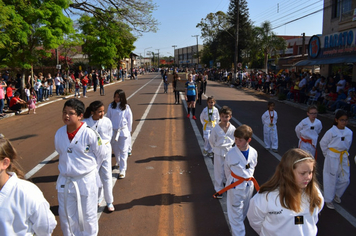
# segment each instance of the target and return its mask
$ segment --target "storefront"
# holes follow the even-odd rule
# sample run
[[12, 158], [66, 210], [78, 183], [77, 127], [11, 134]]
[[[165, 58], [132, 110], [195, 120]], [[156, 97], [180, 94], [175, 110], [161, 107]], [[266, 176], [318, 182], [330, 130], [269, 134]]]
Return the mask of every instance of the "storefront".
[[316, 65], [320, 65], [320, 73], [324, 76], [328, 76], [334, 74], [341, 73], [346, 76], [353, 79], [351, 80], [356, 83], [356, 28], [352, 29], [327, 35], [315, 35], [311, 38], [309, 42], [308, 59], [301, 61], [296, 64], [297, 67], [303, 67]]

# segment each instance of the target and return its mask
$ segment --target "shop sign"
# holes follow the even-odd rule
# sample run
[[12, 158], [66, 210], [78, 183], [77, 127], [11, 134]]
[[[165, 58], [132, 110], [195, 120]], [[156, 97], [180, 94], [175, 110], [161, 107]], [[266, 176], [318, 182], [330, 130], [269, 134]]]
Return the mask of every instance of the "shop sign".
[[334, 34], [318, 36], [316, 35], [312, 36], [309, 42], [309, 48], [308, 52], [310, 58], [323, 58], [333, 56], [356, 55], [356, 29], [352, 29], [347, 31], [334, 33]]

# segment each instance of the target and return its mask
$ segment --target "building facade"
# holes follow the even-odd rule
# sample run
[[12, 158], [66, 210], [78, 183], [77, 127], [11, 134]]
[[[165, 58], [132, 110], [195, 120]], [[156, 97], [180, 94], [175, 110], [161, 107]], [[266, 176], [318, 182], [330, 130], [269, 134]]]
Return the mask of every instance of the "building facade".
[[340, 74], [340, 73], [352, 79], [353, 82], [356, 82], [356, 0], [324, 0], [323, 23], [323, 30], [322, 35], [316, 35], [311, 38], [309, 42], [309, 46], [308, 59], [296, 64], [299, 66], [316, 65], [320, 65], [320, 73], [325, 76]]
[[181, 48], [178, 48], [174, 50], [174, 61], [176, 65], [177, 63], [179, 67], [183, 68], [187, 68], [192, 67], [201, 68], [200, 63], [199, 52], [203, 50], [203, 45], [194, 45], [190, 46]]

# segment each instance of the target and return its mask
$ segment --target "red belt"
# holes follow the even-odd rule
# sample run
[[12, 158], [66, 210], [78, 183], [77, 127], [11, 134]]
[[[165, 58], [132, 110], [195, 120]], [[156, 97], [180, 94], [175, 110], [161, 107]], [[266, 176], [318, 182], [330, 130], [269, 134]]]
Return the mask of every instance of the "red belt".
[[301, 141], [299, 145], [299, 149], [301, 145], [301, 142], [309, 143], [315, 150], [315, 156], [314, 157], [316, 161], [317, 159], [317, 150], [315, 146], [313, 144], [311, 139], [305, 139], [302, 137], [300, 137]]
[[225, 192], [232, 188], [236, 187], [237, 186], [245, 181], [253, 181], [256, 191], [259, 191], [260, 188], [255, 178], [254, 177], [246, 178], [245, 178], [238, 176], [232, 172], [231, 171], [231, 176], [239, 180], [227, 186], [218, 192], [213, 195], [214, 199], [215, 198], [219, 195], [220, 195]]

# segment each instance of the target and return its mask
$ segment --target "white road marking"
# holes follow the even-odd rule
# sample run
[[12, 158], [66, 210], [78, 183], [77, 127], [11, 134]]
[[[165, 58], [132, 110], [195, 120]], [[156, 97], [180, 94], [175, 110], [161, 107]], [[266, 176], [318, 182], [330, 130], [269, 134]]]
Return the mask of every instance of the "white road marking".
[[38, 172], [41, 168], [54, 158], [59, 154], [57, 153], [59, 152], [55, 151], [54, 152], [41, 162], [37, 165], [31, 170], [27, 173], [25, 174], [24, 178], [27, 179], [31, 178], [34, 174]]
[[[140, 120], [139, 124], [137, 125], [135, 130], [131, 138], [131, 146], [133, 147], [134, 144], [137, 137], [140, 132], [150, 110], [155, 100], [163, 82], [164, 81], [161, 81], [155, 93], [145, 111]], [[112, 172], [113, 176], [112, 177], [113, 188], [114, 187], [117, 181], [118, 177], [120, 173], [118, 169], [114, 169]], [[106, 204], [105, 200], [104, 200], [100, 202], [100, 206], [98, 210], [98, 214], [97, 216], [99, 220], [101, 216], [101, 215], [104, 210], [106, 206]], [[146, 84], [138, 90], [135, 93], [140, 90], [145, 86], [148, 84], [149, 83]], [[150, 82], [157, 77], [157, 76], [150, 81], [148, 82]], [[132, 97], [132, 96], [133, 95], [129, 96]]]

